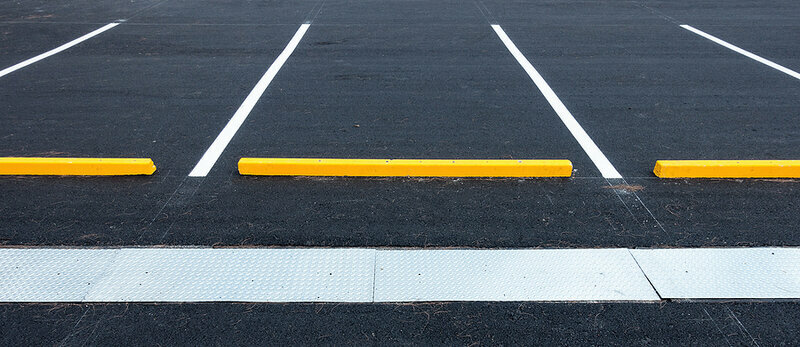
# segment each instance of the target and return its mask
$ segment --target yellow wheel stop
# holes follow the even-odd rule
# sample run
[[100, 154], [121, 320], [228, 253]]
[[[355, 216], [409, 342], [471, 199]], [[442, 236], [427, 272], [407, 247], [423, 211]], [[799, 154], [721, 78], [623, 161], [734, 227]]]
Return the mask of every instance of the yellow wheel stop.
[[662, 178], [800, 178], [800, 160], [658, 160], [654, 169], [655, 175]]
[[238, 164], [240, 175], [296, 176], [338, 176], [361, 177], [571, 177], [572, 165], [569, 160], [467, 160], [457, 159], [453, 160], [433, 159], [332, 159], [310, 158], [241, 158]]
[[124, 175], [150, 175], [155, 172], [156, 167], [151, 159], [147, 158], [74, 158], [24, 157], [5, 157], [0, 159], [0, 175], [74, 175], [97, 176]]

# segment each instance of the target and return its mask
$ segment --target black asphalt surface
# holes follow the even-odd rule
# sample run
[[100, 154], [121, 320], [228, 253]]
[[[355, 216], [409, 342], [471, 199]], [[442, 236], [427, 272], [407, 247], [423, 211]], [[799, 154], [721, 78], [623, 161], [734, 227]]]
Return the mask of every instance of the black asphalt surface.
[[[501, 1], [184, 1], [160, 1], [0, 1], [0, 70], [44, 52], [109, 23], [124, 19], [124, 23], [75, 47], [0, 78], [0, 156], [152, 157], [159, 169], [154, 176], [113, 178], [0, 177], [0, 246], [126, 246], [167, 245], [377, 247], [473, 247], [484, 248], [589, 247], [800, 246], [800, 180], [660, 180], [651, 173], [656, 159], [800, 159], [800, 81], [678, 27], [686, 23], [795, 71], [799, 70], [800, 4], [795, 1]], [[186, 305], [0, 306], [3, 345], [28, 340], [38, 344], [108, 344], [127, 334], [131, 343], [261, 343], [264, 338], [297, 343], [545, 344], [796, 344], [796, 302], [776, 303], [543, 304], [343, 305]], [[236, 160], [245, 156], [379, 158], [523, 158], [572, 160], [575, 170], [571, 179], [361, 179], [241, 177], [236, 173]], [[488, 24], [500, 24], [626, 180], [605, 180]], [[313, 24], [206, 178], [186, 177], [262, 75], [304, 21]]]
[[[576, 304], [564, 303], [430, 303], [401, 305], [389, 304], [359, 305], [281, 304], [173, 304], [163, 305], [141, 304], [71, 305], [0, 305], [0, 330], [16, 332], [0, 337], [3, 345], [115, 345], [121, 342], [138, 345], [355, 345], [373, 344], [468, 345], [643, 345], [765, 346], [798, 344], [800, 311], [797, 303], [740, 302], [736, 303], [699, 302], [694, 303], [637, 304], [633, 303]], [[769, 317], [770, 325], [762, 320]]]
[[161, 4], [164, 1], [154, 0], [131, 0], [122, 2], [110, 1], [77, 0], [66, 2], [54, 2], [46, 0], [12, 0], [0, 2], [0, 21], [7, 23], [24, 24], [37, 23], [41, 24], [50, 23], [62, 24], [67, 23], [106, 23], [123, 19], [128, 19]]

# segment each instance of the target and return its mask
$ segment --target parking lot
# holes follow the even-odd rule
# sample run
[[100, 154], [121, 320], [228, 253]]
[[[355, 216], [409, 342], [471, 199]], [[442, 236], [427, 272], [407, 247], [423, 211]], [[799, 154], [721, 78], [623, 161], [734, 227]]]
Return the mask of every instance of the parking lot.
[[[0, 157], [151, 157], [159, 169], [151, 176], [109, 177], [0, 176], [0, 245], [6, 248], [95, 248], [144, 247], [374, 249], [632, 249], [792, 247], [800, 245], [800, 179], [662, 179], [652, 173], [657, 159], [800, 159], [800, 44], [800, 3], [789, 1], [620, 1], [402, 0], [190, 1], [0, 2], [0, 69], [11, 67], [112, 23], [117, 24], [67, 49], [0, 76]], [[797, 300], [748, 297], [744, 300], [662, 300], [655, 302], [511, 302], [430, 300], [416, 304], [246, 303], [168, 304], [70, 303], [0, 304], [4, 345], [24, 341], [45, 344], [105, 344], [120, 340], [168, 343], [343, 343], [504, 344], [531, 343], [768, 345], [797, 342]], [[239, 175], [236, 162], [243, 157], [306, 158], [477, 159], [569, 159], [574, 166], [571, 178], [392, 178], [260, 177]], [[687, 25], [769, 62], [759, 61], [681, 26]], [[541, 80], [524, 67], [527, 60]]]

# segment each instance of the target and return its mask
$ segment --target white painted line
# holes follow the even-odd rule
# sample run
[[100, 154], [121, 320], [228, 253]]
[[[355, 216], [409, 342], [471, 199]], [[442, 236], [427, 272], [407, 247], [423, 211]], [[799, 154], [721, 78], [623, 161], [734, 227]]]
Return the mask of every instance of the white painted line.
[[327, 249], [222, 249], [200, 248], [38, 249], [0, 249], [0, 302], [201, 302], [208, 301], [277, 302], [349, 302], [455, 300], [659, 300], [627, 251], [623, 249], [526, 250], [384, 250], [347, 248]]
[[624, 249], [570, 249], [538, 250], [386, 250], [377, 252], [375, 288], [375, 302], [451, 301], [590, 301], [598, 300], [619, 301], [658, 301], [658, 297], [628, 251]]
[[240, 249], [132, 248], [128, 249], [0, 249], [0, 302], [194, 302], [217, 301], [277, 302], [367, 302], [372, 301], [374, 261], [374, 249]]
[[374, 250], [366, 249], [122, 249], [114, 263], [113, 271], [89, 291], [84, 302], [170, 301], [175, 302], [236, 301], [259, 302], [366, 302], [372, 300]]
[[527, 73], [544, 96], [565, 125], [577, 141], [599, 170], [604, 178], [623, 178], [577, 121], [544, 79], [510, 39], [499, 25], [491, 25], [498, 36], [510, 52]]
[[189, 175], [191, 177], [205, 177], [209, 172], [256, 104], [273, 79], [287, 60], [301, 40], [311, 24], [302, 24], [285, 48], [261, 78], [218, 136], [208, 149]]
[[797, 79], [800, 79], [800, 73], [787, 68], [738, 47], [722, 40], [714, 36], [704, 32], [689, 25], [683, 25], [679, 26], [707, 39], [720, 45], [752, 59], [789, 75]]
[[0, 71], [0, 78], [10, 73], [20, 69], [56, 54], [68, 49], [99, 34], [112, 28], [120, 24], [121, 23], [110, 23], [93, 31], [58, 47], [49, 51], [4, 69]]
[[119, 250], [115, 249], [0, 249], [0, 302], [79, 302], [83, 301], [87, 292], [92, 288], [97, 285], [97, 281], [107, 274], [116, 257]]
[[320, 248], [240, 248], [236, 249], [147, 247], [111, 249], [0, 248], [0, 302], [404, 302], [427, 301], [653, 301], [663, 298], [710, 299], [800, 299], [800, 248], [746, 248], [726, 249], [712, 248], [668, 249], [551, 249], [483, 250]]
[[725, 249], [716, 249], [638, 249], [631, 252], [662, 298], [683, 299], [800, 299], [800, 248], [739, 248]]

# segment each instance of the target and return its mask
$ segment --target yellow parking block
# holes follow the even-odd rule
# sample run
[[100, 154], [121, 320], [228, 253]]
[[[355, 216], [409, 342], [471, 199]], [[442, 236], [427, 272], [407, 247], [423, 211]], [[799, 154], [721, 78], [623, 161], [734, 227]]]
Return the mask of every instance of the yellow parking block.
[[6, 157], [0, 159], [0, 175], [75, 175], [96, 176], [119, 175], [150, 175], [154, 173], [156, 168], [152, 160], [148, 158], [64, 158]]
[[241, 175], [296, 176], [339, 176], [362, 177], [570, 177], [572, 172], [572, 163], [568, 160], [437, 160], [395, 159], [330, 159], [308, 158], [240, 158], [238, 166]]
[[655, 175], [662, 178], [800, 178], [800, 160], [658, 160], [654, 169]]

